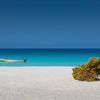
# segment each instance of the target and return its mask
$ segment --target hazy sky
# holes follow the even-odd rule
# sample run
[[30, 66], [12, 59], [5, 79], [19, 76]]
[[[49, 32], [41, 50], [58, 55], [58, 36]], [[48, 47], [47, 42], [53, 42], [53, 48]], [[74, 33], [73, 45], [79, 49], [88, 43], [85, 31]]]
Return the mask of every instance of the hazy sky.
[[0, 48], [100, 48], [100, 1], [98, 0], [0, 0]]

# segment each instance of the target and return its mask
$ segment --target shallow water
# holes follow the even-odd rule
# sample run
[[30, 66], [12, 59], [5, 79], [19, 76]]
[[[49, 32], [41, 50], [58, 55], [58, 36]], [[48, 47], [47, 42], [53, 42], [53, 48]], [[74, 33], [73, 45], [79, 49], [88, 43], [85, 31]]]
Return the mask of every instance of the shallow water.
[[27, 59], [27, 62], [23, 63], [25, 62], [16, 62], [12, 63], [4, 62], [0, 62], [0, 66], [76, 66], [80, 64], [85, 63], [89, 58], [93, 56], [98, 57], [100, 57], [100, 49], [0, 49], [0, 58], [15, 59], [13, 60]]

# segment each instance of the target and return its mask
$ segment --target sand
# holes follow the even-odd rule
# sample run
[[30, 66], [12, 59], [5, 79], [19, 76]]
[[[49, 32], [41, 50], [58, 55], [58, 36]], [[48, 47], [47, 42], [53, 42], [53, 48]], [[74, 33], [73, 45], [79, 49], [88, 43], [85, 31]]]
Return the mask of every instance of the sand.
[[100, 100], [100, 81], [94, 82], [82, 82], [74, 80], [71, 75], [72, 71], [71, 68], [63, 67], [0, 67], [0, 100]]

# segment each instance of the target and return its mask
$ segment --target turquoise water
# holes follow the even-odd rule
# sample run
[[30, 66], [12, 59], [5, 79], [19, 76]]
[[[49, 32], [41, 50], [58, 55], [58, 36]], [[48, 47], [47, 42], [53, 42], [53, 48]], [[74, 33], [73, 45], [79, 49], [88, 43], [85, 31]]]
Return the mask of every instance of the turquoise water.
[[5, 62], [0, 62], [0, 66], [76, 66], [80, 64], [85, 63], [91, 56], [100, 57], [100, 49], [0, 49], [0, 58], [15, 59], [15, 60], [17, 59], [18, 60], [23, 59], [27, 59], [27, 62], [26, 63], [22, 62], [15, 62], [11, 63]]

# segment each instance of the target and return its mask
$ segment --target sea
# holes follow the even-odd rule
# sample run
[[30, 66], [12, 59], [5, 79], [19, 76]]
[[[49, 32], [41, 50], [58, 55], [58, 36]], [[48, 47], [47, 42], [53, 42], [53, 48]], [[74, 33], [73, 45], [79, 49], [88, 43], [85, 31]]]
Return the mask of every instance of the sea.
[[25, 59], [28, 61], [24, 62], [4, 62], [0, 61], [0, 66], [13, 67], [17, 66], [18, 67], [23, 67], [21, 66], [28, 67], [32, 67], [36, 66], [39, 67], [43, 66], [47, 67], [49, 66], [53, 67], [54, 66], [59, 67], [63, 66], [67, 67], [78, 66], [78, 65], [86, 63], [90, 57], [100, 57], [100, 49], [0, 49], [0, 58], [3, 58], [17, 60], [21, 60]]

